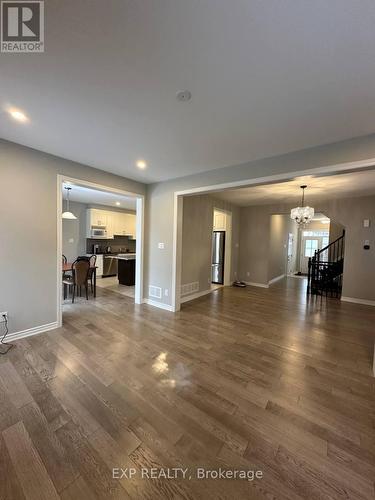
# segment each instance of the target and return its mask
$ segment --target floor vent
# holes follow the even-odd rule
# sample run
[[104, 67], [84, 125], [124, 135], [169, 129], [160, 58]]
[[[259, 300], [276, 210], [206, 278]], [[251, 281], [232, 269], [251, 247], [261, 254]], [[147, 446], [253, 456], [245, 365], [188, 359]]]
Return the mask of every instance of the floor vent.
[[158, 298], [159, 300], [162, 296], [162, 289], [159, 287], [154, 286], [150, 285], [149, 288], [149, 297]]
[[183, 296], [198, 292], [199, 290], [199, 282], [191, 282], [193, 283], [183, 284], [181, 287], [181, 296]]

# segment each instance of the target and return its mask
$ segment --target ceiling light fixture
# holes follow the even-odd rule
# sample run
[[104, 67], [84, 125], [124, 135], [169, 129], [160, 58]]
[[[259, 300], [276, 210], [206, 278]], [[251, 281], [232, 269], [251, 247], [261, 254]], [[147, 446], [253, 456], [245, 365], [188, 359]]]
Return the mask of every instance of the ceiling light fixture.
[[314, 208], [308, 206], [304, 206], [304, 191], [308, 185], [303, 185], [299, 187], [302, 189], [302, 199], [301, 206], [292, 209], [290, 217], [299, 225], [303, 226], [311, 222], [311, 221], [314, 216]]
[[13, 109], [9, 109], [8, 112], [12, 118], [16, 120], [17, 121], [24, 123], [29, 121], [28, 117], [22, 111], [15, 109], [11, 108]]
[[121, 204], [118, 200], [116, 203], [116, 206], [120, 206]]
[[139, 160], [136, 162], [136, 166], [141, 169], [145, 169], [147, 167], [147, 163], [143, 160]]
[[71, 212], [70, 211], [70, 202], [69, 198], [71, 187], [64, 187], [64, 188], [67, 192], [66, 200], [67, 204], [67, 210], [61, 214], [63, 219], [75, 220], [78, 218]]

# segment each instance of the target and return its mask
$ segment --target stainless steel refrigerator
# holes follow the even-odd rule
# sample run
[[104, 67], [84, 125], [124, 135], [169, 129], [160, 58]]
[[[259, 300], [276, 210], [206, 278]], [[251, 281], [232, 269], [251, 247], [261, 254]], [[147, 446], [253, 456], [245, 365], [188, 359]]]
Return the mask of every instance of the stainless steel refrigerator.
[[219, 284], [224, 284], [224, 265], [225, 243], [225, 231], [213, 231], [212, 248], [212, 256], [211, 279], [212, 283]]

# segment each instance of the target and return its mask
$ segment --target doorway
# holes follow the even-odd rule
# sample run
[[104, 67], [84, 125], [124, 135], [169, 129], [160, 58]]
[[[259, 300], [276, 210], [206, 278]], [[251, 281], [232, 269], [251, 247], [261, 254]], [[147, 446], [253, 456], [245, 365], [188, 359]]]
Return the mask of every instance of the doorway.
[[288, 233], [287, 252], [287, 270], [286, 274], [288, 275], [292, 275], [295, 271], [295, 265], [294, 244], [294, 234], [290, 232]]
[[211, 265], [211, 282], [215, 285], [231, 286], [231, 261], [232, 255], [231, 251], [232, 243], [232, 212], [215, 207], [213, 211], [213, 225], [212, 242]]
[[[309, 258], [314, 257], [315, 251], [325, 248], [329, 243], [329, 231], [309, 230], [302, 230], [301, 246], [300, 269], [302, 274], [308, 274], [308, 266]], [[323, 260], [327, 260], [328, 256], [324, 256], [323, 252]]]
[[[118, 289], [127, 287], [119, 287], [120, 277], [116, 275], [117, 289], [111, 290], [110, 273], [106, 273], [108, 266], [103, 265], [123, 254], [124, 260], [121, 264], [128, 264], [132, 258], [133, 286], [132, 293], [120, 293], [127, 300], [131, 300], [138, 304], [143, 303], [143, 253], [144, 199], [143, 195], [64, 176], [58, 174], [57, 179], [57, 314], [59, 327], [62, 323], [63, 301], [63, 268], [62, 257], [64, 248], [69, 257], [70, 261], [80, 257], [87, 257], [97, 253], [95, 277], [101, 276], [100, 281], [102, 286], [98, 287], [99, 279], [94, 280], [94, 289], [93, 298], [100, 289], [106, 288], [117, 293]], [[78, 215], [82, 216], [81, 225], [83, 232], [75, 230], [75, 234], [80, 234], [82, 240], [77, 247], [74, 235], [68, 238], [66, 228], [63, 233], [63, 198], [64, 200], [64, 212], [67, 207], [63, 191], [66, 186], [71, 186], [70, 194], [75, 190], [82, 196], [88, 193], [96, 193], [94, 203], [89, 205], [81, 203], [81, 211]], [[118, 228], [123, 226], [126, 221], [126, 228], [131, 227], [130, 231], [119, 232]], [[128, 211], [123, 203], [126, 199], [131, 205]], [[73, 225], [78, 220], [70, 220]], [[120, 267], [125, 269], [126, 265]], [[112, 217], [107, 216], [112, 213]], [[71, 248], [67, 245], [71, 243]], [[125, 221], [126, 216], [129, 220]]]

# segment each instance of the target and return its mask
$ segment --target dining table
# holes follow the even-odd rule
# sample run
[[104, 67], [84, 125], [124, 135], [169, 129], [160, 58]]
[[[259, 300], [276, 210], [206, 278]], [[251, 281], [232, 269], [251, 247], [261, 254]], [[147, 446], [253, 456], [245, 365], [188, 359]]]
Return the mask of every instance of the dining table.
[[[98, 266], [90, 266], [90, 269], [93, 270], [93, 287], [94, 289], [93, 293], [94, 299], [96, 296], [96, 289], [97, 275], [97, 271], [96, 271]], [[73, 263], [70, 263], [66, 262], [68, 263], [63, 263], [62, 268], [62, 272], [64, 276], [64, 273], [71, 272]]]

